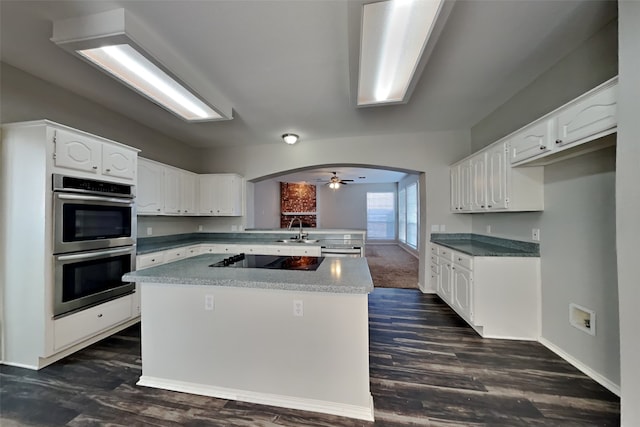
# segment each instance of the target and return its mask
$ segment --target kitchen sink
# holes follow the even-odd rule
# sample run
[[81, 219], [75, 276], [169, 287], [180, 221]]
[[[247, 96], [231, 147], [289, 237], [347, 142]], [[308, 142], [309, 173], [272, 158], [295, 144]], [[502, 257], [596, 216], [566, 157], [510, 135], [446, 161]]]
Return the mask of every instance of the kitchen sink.
[[275, 242], [286, 243], [299, 243], [297, 244], [304, 243], [308, 244], [315, 243], [316, 243], [320, 240], [314, 239], [280, 239]]

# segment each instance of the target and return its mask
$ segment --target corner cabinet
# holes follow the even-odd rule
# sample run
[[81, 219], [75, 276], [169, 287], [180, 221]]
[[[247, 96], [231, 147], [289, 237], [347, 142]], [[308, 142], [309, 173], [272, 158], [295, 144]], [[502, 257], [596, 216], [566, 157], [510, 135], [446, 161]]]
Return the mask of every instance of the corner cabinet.
[[539, 257], [474, 257], [440, 245], [431, 244], [431, 278], [437, 293], [450, 307], [483, 337], [490, 338], [537, 340], [539, 335], [540, 264]]
[[235, 174], [208, 174], [206, 175], [199, 175], [199, 199], [200, 203], [199, 210], [200, 215], [221, 216], [243, 216], [244, 186], [244, 180], [242, 176]]

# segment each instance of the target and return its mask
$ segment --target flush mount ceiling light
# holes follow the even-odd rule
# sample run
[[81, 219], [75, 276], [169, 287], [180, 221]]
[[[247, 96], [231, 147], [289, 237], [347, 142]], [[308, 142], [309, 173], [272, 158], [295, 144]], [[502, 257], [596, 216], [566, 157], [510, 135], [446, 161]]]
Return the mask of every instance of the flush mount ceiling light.
[[407, 102], [425, 61], [421, 63], [421, 58], [439, 18], [445, 21], [452, 5], [444, 6], [445, 0], [388, 0], [364, 5], [362, 11], [357, 106], [369, 106]]
[[[159, 39], [151, 32], [147, 30], [130, 14], [124, 8], [82, 17], [62, 20], [53, 22], [53, 36], [51, 40], [62, 48], [83, 59], [167, 110], [187, 121], [212, 121], [232, 118], [232, 108], [227, 100], [214, 88], [198, 76]], [[164, 59], [162, 64], [154, 55]], [[181, 75], [183, 80], [179, 79], [173, 72]]]
[[292, 145], [296, 143], [298, 141], [299, 137], [297, 134], [290, 133], [286, 133], [282, 135], [282, 140], [283, 138], [284, 142], [290, 145]]

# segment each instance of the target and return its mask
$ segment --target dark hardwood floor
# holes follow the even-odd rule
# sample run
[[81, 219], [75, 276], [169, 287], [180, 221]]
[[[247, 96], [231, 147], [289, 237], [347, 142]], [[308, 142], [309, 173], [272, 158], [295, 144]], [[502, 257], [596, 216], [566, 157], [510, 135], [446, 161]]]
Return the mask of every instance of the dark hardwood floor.
[[73, 355], [38, 372], [6, 366], [0, 368], [0, 424], [4, 427], [29, 425], [50, 426], [259, 426], [619, 426], [619, 399], [538, 343], [482, 339], [436, 296], [409, 289], [376, 289], [370, 296], [370, 359], [371, 387], [374, 398], [376, 422], [372, 423], [333, 416], [218, 399], [135, 386], [141, 372], [139, 327], [133, 327]]

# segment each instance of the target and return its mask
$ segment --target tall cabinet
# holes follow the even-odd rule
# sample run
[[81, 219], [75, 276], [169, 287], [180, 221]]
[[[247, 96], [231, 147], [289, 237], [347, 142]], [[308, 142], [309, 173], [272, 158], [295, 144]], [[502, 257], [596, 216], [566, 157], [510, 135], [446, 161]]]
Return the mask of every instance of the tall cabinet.
[[53, 309], [54, 294], [53, 213], [52, 175], [56, 173], [126, 184], [135, 184], [137, 167], [137, 149], [46, 120], [3, 125], [0, 158], [0, 257], [0, 282], [3, 286], [1, 314], [2, 338], [2, 363], [33, 369], [38, 369], [139, 321], [136, 294], [130, 294], [54, 320]]

